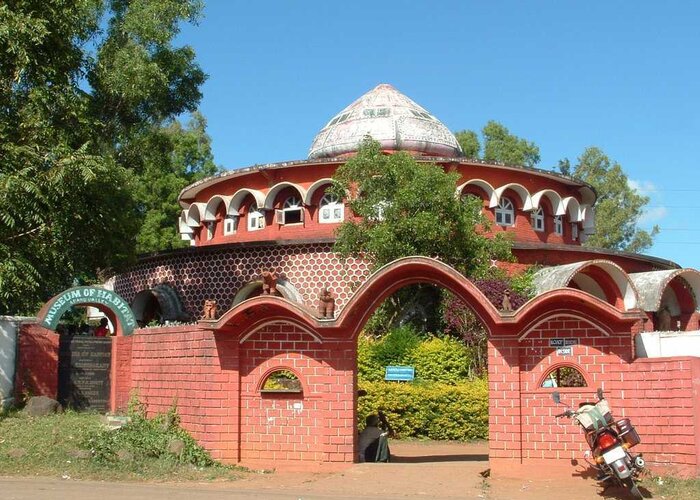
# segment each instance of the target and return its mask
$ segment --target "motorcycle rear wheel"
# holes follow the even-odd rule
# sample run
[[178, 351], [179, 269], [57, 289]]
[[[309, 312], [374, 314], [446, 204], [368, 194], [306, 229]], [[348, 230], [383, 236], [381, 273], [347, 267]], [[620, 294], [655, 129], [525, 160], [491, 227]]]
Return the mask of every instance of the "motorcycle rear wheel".
[[642, 499], [644, 498], [634, 480], [631, 476], [623, 481], [624, 486], [628, 489], [632, 497], [636, 499]]

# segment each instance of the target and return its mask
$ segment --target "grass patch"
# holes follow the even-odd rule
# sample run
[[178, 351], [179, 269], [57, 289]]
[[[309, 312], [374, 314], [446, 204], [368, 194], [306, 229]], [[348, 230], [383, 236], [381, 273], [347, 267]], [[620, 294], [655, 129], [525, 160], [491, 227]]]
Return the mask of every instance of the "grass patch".
[[697, 500], [700, 496], [700, 478], [690, 479], [681, 479], [670, 477], [653, 477], [655, 478], [646, 479], [640, 482], [640, 486], [647, 489], [652, 492], [654, 498], [674, 500]]
[[[99, 414], [68, 412], [39, 418], [28, 417], [20, 412], [11, 412], [0, 415], [0, 475], [34, 476], [38, 475], [80, 479], [169, 481], [233, 480], [240, 477], [242, 469], [218, 464], [179, 426], [174, 411], [150, 420], [137, 413], [132, 414], [132, 422], [117, 430], [106, 430]], [[183, 446], [177, 455], [168, 449], [174, 438], [180, 440]]]

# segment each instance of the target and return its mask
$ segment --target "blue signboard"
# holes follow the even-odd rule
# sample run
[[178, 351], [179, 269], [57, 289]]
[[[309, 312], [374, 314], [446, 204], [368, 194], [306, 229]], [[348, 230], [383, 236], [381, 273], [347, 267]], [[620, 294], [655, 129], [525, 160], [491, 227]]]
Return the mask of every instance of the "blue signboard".
[[387, 366], [385, 373], [385, 380], [390, 381], [410, 381], [414, 380], [415, 375], [415, 371], [414, 367], [410, 366]]

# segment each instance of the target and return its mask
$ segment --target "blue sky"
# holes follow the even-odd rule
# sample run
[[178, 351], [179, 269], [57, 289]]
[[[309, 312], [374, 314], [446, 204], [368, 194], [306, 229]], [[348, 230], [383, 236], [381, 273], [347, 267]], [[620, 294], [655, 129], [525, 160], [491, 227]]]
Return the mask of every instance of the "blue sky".
[[452, 130], [479, 129], [491, 118], [505, 124], [513, 133], [539, 144], [543, 168], [553, 168], [561, 158], [576, 159], [586, 146], [597, 145], [622, 166], [634, 184], [652, 199], [641, 226], [659, 225], [663, 230], [647, 253], [700, 269], [700, 178], [698, 164], [700, 153], [700, 2], [608, 1], [604, 2], [504, 1], [350, 1], [249, 1], [207, 0], [204, 17], [198, 26], [185, 26], [178, 41], [194, 46], [200, 63], [208, 74], [201, 109], [208, 120], [216, 162], [229, 170], [261, 163], [305, 159], [313, 137], [334, 114], [379, 83], [389, 83], [434, 114]]

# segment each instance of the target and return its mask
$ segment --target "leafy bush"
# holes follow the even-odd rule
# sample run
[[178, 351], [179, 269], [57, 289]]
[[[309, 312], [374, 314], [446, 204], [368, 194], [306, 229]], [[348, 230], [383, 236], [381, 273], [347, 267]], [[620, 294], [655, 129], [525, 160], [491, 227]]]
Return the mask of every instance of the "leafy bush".
[[539, 266], [530, 266], [523, 272], [517, 275], [511, 277], [511, 289], [519, 295], [529, 300], [536, 295], [535, 287], [533, 282], [533, 278], [537, 271], [542, 268]]
[[404, 438], [413, 437], [441, 440], [459, 440], [488, 439], [488, 385], [485, 379], [477, 379], [453, 385], [432, 383], [360, 382], [360, 389], [366, 391], [366, 395], [359, 398], [358, 411], [360, 422], [364, 422], [367, 415], [383, 411], [398, 437]]
[[379, 381], [384, 379], [384, 367], [377, 362], [375, 355], [375, 350], [378, 340], [365, 335], [360, 335], [358, 342], [358, 352], [357, 356], [358, 370], [358, 376], [360, 380], [373, 381]]
[[413, 358], [413, 350], [422, 342], [419, 336], [410, 326], [402, 326], [391, 331], [380, 339], [376, 339], [361, 335], [358, 341], [358, 367], [360, 379], [375, 381], [383, 380], [385, 366], [410, 364]]
[[[215, 463], [208, 453], [183, 429], [179, 425], [179, 418], [174, 406], [166, 413], [157, 415], [152, 419], [147, 418], [144, 406], [132, 397], [129, 407], [129, 414], [131, 421], [119, 429], [113, 430], [102, 429], [90, 435], [83, 443], [83, 447], [90, 449], [96, 462], [107, 463], [117, 461], [119, 451], [126, 451], [132, 454], [135, 460], [154, 458], [169, 457], [176, 461], [201, 467], [210, 466]], [[180, 439], [184, 444], [184, 449], [180, 455], [174, 455], [168, 450], [169, 444], [173, 439]]]
[[417, 380], [430, 381], [451, 384], [455, 384], [468, 378], [470, 355], [469, 350], [462, 341], [449, 337], [433, 337], [418, 344], [413, 350], [411, 356], [411, 364], [415, 367]]

